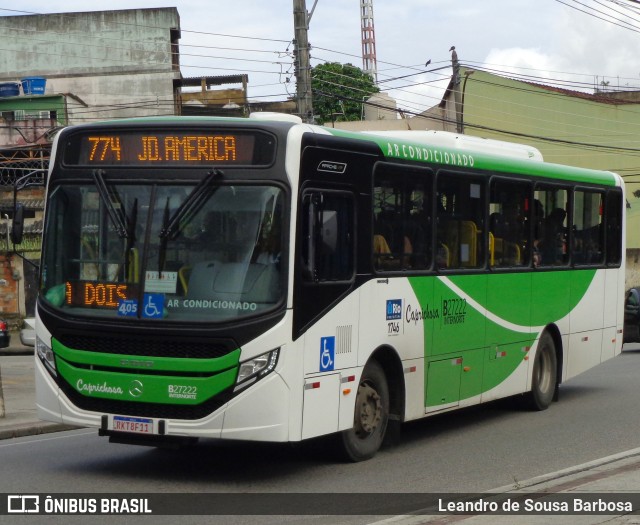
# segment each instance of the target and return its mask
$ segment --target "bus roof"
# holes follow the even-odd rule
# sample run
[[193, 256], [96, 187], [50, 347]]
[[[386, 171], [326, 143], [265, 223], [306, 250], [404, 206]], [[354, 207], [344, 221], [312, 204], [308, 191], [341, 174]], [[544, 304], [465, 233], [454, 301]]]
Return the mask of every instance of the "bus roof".
[[460, 150], [474, 151], [518, 158], [543, 161], [542, 153], [538, 149], [528, 145], [490, 139], [438, 130], [393, 130], [388, 132], [370, 131], [363, 131], [367, 134], [380, 135], [404, 140]]
[[456, 168], [474, 168], [498, 173], [527, 175], [565, 181], [612, 186], [622, 186], [622, 179], [613, 172], [597, 170], [544, 162], [540, 151], [531, 146], [445, 132], [425, 130], [415, 131], [396, 131], [355, 132], [300, 123], [300, 119], [294, 116], [283, 117], [279, 114], [267, 113], [250, 118], [201, 116], [167, 116], [128, 118], [80, 125], [85, 126], [114, 126], [179, 124], [183, 126], [228, 122], [250, 126], [263, 125], [284, 131], [292, 127], [305, 127], [304, 131], [327, 134], [376, 144], [384, 157]]
[[330, 128], [325, 128], [333, 135], [352, 139], [372, 141], [376, 143], [385, 157], [422, 163], [444, 165], [453, 168], [473, 168], [501, 173], [518, 174], [575, 182], [613, 186], [621, 186], [621, 178], [613, 172], [543, 162], [541, 153], [535, 148], [524, 145], [506, 143], [501, 141], [489, 141], [476, 137], [461, 137], [451, 133], [427, 131], [408, 132], [352, 132]]

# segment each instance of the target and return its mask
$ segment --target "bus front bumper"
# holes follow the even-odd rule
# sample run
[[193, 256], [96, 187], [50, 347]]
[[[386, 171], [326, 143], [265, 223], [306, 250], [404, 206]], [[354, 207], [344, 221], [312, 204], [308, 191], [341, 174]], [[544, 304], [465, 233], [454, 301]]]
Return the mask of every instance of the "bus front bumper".
[[276, 371], [239, 394], [208, 416], [195, 420], [152, 418], [122, 414], [103, 414], [80, 409], [73, 405], [60, 389], [36, 355], [35, 359], [36, 373], [36, 402], [38, 417], [44, 420], [58, 422], [74, 426], [99, 428], [103, 434], [109, 435], [118, 434], [194, 438], [207, 438], [258, 441], [284, 442], [290, 439], [289, 425], [290, 421], [289, 414], [290, 391], [285, 382]]

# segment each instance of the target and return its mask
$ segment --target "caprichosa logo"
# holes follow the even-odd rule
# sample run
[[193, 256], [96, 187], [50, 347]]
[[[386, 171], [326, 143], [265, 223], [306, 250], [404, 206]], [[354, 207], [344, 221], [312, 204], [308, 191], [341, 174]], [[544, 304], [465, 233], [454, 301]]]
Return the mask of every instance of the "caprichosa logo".
[[95, 393], [108, 394], [114, 394], [121, 395], [124, 393], [121, 387], [117, 386], [111, 386], [105, 381], [102, 383], [85, 383], [83, 379], [79, 379], [76, 384], [76, 389], [80, 392], [90, 395]]
[[440, 319], [440, 312], [438, 308], [430, 308], [428, 303], [425, 308], [420, 307], [416, 308], [410, 304], [408, 304], [405, 311], [405, 322], [408, 324], [412, 324], [412, 323], [416, 325], [427, 320]]

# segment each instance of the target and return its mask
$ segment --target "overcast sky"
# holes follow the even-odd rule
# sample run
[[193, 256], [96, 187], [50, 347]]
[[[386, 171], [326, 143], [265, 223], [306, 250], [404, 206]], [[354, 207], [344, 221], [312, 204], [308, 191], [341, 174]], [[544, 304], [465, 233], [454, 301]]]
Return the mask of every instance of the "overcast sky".
[[[421, 111], [438, 103], [451, 72], [449, 47], [455, 45], [461, 63], [468, 66], [489, 68], [499, 73], [512, 72], [553, 83], [563, 80], [570, 89], [592, 90], [594, 85], [604, 81], [611, 87], [640, 88], [640, 2], [635, 0], [423, 0], [373, 0], [379, 82], [402, 76], [406, 78], [380, 83], [398, 102], [398, 106], [409, 111]], [[95, 0], [91, 2], [72, 0], [23, 0], [10, 8], [0, 8], [0, 15], [7, 16], [35, 13], [50, 13], [160, 7], [178, 7], [182, 29], [181, 48], [182, 73], [185, 77], [245, 73], [249, 74], [249, 98], [254, 99], [282, 99], [295, 92], [290, 42], [293, 38], [293, 0], [157, 0], [150, 2], [139, 0]], [[312, 46], [312, 66], [326, 61], [349, 62], [361, 68], [360, 0], [318, 0], [309, 28], [309, 39]], [[424, 73], [427, 59], [432, 61], [428, 69], [445, 68]], [[306, 0], [308, 11], [312, 9], [314, 0]]]

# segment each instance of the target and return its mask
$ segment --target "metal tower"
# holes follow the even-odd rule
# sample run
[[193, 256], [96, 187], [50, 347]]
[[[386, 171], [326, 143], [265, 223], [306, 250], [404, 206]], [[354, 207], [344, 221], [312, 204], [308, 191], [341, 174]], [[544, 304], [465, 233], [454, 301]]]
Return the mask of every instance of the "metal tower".
[[363, 70], [372, 77], [375, 83], [377, 83], [377, 64], [375, 42], [375, 37], [373, 11], [373, 0], [360, 0], [361, 12], [361, 22], [362, 50]]

